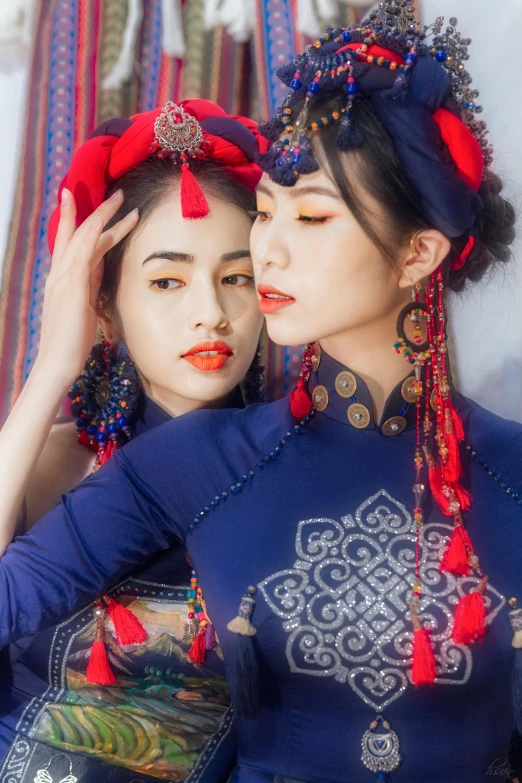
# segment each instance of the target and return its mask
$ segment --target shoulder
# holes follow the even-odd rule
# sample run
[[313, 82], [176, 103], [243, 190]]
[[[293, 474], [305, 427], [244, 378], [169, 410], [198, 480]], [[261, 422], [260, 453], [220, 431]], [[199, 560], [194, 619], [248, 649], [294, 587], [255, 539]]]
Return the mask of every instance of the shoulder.
[[522, 475], [520, 469], [522, 450], [522, 424], [513, 420], [506, 419], [487, 410], [468, 398], [459, 395], [459, 409], [463, 417], [465, 432], [465, 439], [466, 447], [475, 461], [485, 465], [503, 480], [522, 494]]
[[268, 404], [256, 403], [241, 409], [201, 410], [178, 417], [141, 436], [135, 441], [124, 447], [123, 452], [129, 461], [147, 455], [151, 457], [156, 454], [162, 457], [173, 454], [192, 463], [201, 459], [209, 458], [218, 453], [222, 455], [233, 451], [238, 462], [248, 458], [254, 450], [257, 454], [263, 447], [277, 441], [295, 422], [290, 412], [287, 398]]
[[243, 409], [203, 410], [184, 415], [158, 427], [125, 446], [113, 459], [133, 485], [153, 503], [163, 508], [176, 522], [189, 521], [235, 483], [242, 480], [277, 444], [295, 423], [290, 414], [288, 398], [269, 404], [253, 404]]

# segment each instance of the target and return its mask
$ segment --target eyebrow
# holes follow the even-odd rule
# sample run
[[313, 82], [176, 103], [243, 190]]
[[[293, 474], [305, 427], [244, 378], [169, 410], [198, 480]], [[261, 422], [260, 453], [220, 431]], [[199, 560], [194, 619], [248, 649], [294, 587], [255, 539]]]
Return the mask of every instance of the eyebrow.
[[[172, 251], [156, 251], [148, 256], [143, 262], [143, 265], [152, 260], [157, 259], [166, 260], [174, 262], [190, 264], [194, 263], [195, 259], [193, 255], [185, 253]], [[238, 260], [244, 258], [250, 258], [251, 256], [250, 250], [246, 249], [242, 249], [224, 254], [220, 259], [222, 263]]]
[[[292, 188], [286, 188], [289, 197], [293, 199], [308, 195], [322, 195], [339, 200], [339, 195], [329, 189], [318, 186], [306, 186], [308, 187]], [[275, 197], [274, 196], [273, 192], [265, 186], [261, 184], [257, 186], [257, 193], [263, 193], [271, 198]]]

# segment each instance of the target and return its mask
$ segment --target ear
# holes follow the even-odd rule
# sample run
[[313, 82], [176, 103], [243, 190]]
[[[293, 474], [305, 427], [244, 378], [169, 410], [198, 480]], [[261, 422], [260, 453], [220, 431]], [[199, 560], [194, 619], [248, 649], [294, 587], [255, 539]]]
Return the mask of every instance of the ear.
[[400, 288], [408, 288], [428, 277], [437, 269], [450, 251], [450, 240], [440, 231], [433, 229], [427, 229], [418, 232], [414, 236], [414, 240], [408, 244], [403, 256], [402, 271], [398, 283]]
[[116, 345], [123, 339], [119, 328], [115, 316], [105, 309], [98, 309], [97, 311], [98, 325], [106, 340], [112, 345]]

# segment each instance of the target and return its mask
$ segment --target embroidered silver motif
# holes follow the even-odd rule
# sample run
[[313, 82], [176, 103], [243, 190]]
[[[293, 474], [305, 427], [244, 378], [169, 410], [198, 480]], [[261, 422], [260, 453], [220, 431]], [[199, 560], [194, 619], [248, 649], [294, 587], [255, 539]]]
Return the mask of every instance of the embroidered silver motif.
[[[296, 539], [297, 559], [291, 568], [276, 573], [257, 584], [272, 611], [283, 620], [283, 628], [288, 634], [286, 653], [291, 671], [318, 677], [334, 677], [336, 681], [348, 684], [364, 702], [378, 713], [400, 696], [411, 683], [410, 662], [412, 650], [412, 634], [408, 600], [414, 581], [415, 559], [415, 523], [407, 509], [382, 489], [363, 503], [354, 514], [336, 520], [324, 518], [299, 521]], [[420, 542], [423, 592], [420, 603], [420, 620], [431, 629], [437, 665], [436, 684], [465, 684], [471, 675], [472, 657], [469, 647], [455, 644], [451, 639], [454, 608], [459, 598], [479, 582], [476, 577], [455, 577], [438, 570], [439, 558], [452, 533], [452, 525], [437, 522], [424, 525]], [[487, 615], [486, 622], [490, 623], [507, 601], [489, 582], [485, 597]]]

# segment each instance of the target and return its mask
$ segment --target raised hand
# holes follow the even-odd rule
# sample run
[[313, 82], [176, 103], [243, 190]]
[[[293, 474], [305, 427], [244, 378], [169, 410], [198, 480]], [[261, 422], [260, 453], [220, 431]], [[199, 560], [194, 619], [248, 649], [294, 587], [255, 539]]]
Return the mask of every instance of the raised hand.
[[103, 258], [106, 252], [117, 244], [135, 227], [139, 219], [139, 214], [135, 209], [107, 231], [102, 230], [122, 205], [123, 195], [121, 190], [117, 191], [81, 224], [79, 228], [75, 228], [76, 208], [72, 193], [65, 188], [62, 192], [60, 217], [50, 271], [45, 288], [39, 352], [36, 362], [41, 370], [51, 374], [57, 386], [65, 391], [80, 374], [95, 341], [97, 324], [96, 302], [103, 277]]

